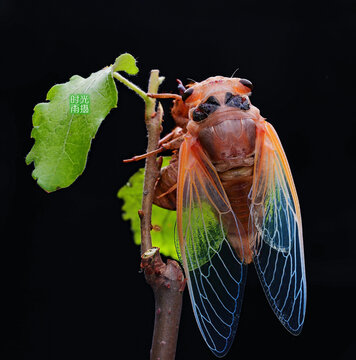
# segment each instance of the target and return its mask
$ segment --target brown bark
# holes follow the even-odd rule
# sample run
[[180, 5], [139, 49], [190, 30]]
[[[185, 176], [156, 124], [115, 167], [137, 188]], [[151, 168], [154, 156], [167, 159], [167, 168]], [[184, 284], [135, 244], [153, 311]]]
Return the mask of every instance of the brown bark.
[[[155, 298], [155, 321], [151, 352], [151, 360], [173, 360], [175, 356], [182, 302], [182, 294], [185, 283], [184, 277], [181, 269], [178, 263], [174, 261], [168, 260], [167, 264], [163, 263], [159, 252], [159, 248], [152, 248], [151, 233], [151, 218], [155, 184], [159, 175], [160, 167], [155, 155], [146, 158], [144, 183], [143, 189], [142, 208], [138, 213], [141, 223], [141, 267], [144, 271], [147, 283], [152, 287]], [[156, 99], [150, 99], [146, 102], [145, 121], [147, 129], [148, 141], [147, 152], [155, 151], [159, 146], [160, 134], [163, 112], [161, 105], [159, 104], [156, 113], [155, 108]], [[148, 91], [151, 93], [157, 93], [159, 84], [158, 70], [152, 70], [150, 78]]]
[[[154, 194], [154, 185], [159, 174], [159, 170], [157, 165], [156, 156], [151, 156], [146, 158], [145, 167], [145, 171], [142, 202], [142, 207], [139, 213], [141, 221], [141, 254], [142, 254], [149, 249], [152, 248], [151, 233], [151, 223], [152, 205]], [[155, 107], [156, 103], [155, 99], [150, 99], [146, 102], [145, 119], [148, 138], [147, 153], [157, 149], [159, 145], [160, 131], [163, 113], [161, 106], [157, 107], [159, 111], [155, 112]], [[157, 92], [159, 84], [158, 70], [152, 70], [149, 82], [149, 92]]]
[[150, 360], [157, 360], [174, 359], [176, 350], [181, 312], [182, 302], [182, 296], [185, 285], [185, 281], [180, 267], [176, 261], [168, 260], [166, 265], [162, 260], [159, 252], [159, 248], [152, 248], [142, 255], [141, 266], [144, 270], [147, 283], [150, 284], [153, 290], [155, 299], [155, 318], [153, 338], [150, 356]]

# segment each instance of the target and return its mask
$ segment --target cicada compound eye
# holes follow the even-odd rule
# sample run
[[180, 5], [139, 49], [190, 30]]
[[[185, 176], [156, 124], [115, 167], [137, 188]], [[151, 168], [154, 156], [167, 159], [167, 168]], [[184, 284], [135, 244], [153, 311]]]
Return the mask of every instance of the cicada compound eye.
[[243, 85], [248, 88], [252, 91], [253, 90], [253, 86], [252, 82], [246, 79], [240, 79], [239, 82]]

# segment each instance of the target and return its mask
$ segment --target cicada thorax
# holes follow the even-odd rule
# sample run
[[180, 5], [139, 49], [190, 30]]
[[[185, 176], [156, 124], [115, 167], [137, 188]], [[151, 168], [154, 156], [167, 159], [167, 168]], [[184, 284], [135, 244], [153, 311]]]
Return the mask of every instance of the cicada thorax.
[[[248, 235], [248, 228], [249, 210], [248, 197], [253, 181], [254, 160], [256, 137], [256, 127], [262, 119], [258, 109], [251, 105], [248, 97], [253, 85], [247, 80], [217, 76], [192, 85], [182, 94], [182, 99], [175, 99], [172, 111], [172, 115], [178, 125], [191, 135], [195, 137], [214, 166], [231, 204], [232, 209], [243, 228], [244, 233]], [[175, 158], [169, 166], [161, 170], [161, 177], [157, 185], [156, 194], [163, 194], [168, 191], [167, 199], [155, 197], [155, 204], [174, 210], [174, 198], [176, 194], [175, 190], [170, 192], [166, 189], [172, 188], [177, 180], [178, 168], [178, 163]], [[243, 250], [236, 247], [237, 254], [244, 257], [244, 261], [248, 263], [252, 261], [252, 256], [247, 235], [244, 235]]]

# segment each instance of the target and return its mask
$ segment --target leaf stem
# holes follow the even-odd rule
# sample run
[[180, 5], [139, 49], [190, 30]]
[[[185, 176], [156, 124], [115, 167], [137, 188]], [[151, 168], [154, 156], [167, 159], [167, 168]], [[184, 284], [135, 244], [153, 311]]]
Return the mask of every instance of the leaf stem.
[[124, 77], [120, 74], [116, 72], [113, 72], [113, 77], [115, 78], [122, 83], [135, 92], [144, 100], [146, 104], [150, 102], [151, 102], [151, 100], [143, 90], [141, 89], [136, 85]]

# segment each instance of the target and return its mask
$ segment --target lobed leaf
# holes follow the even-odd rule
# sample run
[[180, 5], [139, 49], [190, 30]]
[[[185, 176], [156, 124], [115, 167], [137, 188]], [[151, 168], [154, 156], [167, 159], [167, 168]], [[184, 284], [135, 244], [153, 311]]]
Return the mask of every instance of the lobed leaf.
[[[84, 170], [92, 139], [94, 138], [101, 123], [108, 114], [112, 108], [116, 107], [118, 97], [115, 83], [112, 76], [111, 67], [108, 67], [92, 74], [87, 78], [83, 78], [77, 75], [71, 77], [69, 82], [52, 86], [47, 95], [48, 102], [38, 104], [34, 109], [33, 120], [33, 129], [30, 136], [35, 139], [35, 143], [26, 158], [27, 165], [34, 161], [35, 168], [32, 175], [43, 189], [49, 192], [71, 185]], [[71, 104], [74, 95], [77, 103]], [[88, 102], [80, 103], [83, 97]], [[71, 105], [80, 107], [75, 108]]]

